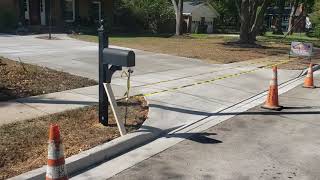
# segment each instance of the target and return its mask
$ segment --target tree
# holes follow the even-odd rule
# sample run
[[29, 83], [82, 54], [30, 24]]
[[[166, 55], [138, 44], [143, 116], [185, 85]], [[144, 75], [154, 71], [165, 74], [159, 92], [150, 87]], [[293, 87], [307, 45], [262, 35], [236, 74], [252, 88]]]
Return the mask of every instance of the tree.
[[237, 7], [240, 19], [241, 26], [240, 27], [240, 43], [252, 44], [256, 42], [256, 37], [261, 29], [262, 26], [264, 21], [264, 17], [267, 7], [269, 6], [270, 0], [235, 0], [236, 2]]
[[[313, 7], [315, 3], [315, 0], [291, 0], [292, 9], [290, 14], [289, 21], [288, 33], [289, 35], [293, 34], [295, 26], [302, 20], [305, 19], [306, 15], [306, 14], [311, 12]], [[300, 9], [301, 7], [301, 11], [298, 17], [296, 17], [296, 13], [299, 7]]]
[[173, 21], [174, 17], [174, 11], [171, 4], [169, 0], [122, 0], [120, 1], [115, 1], [115, 8], [116, 6], [115, 13], [116, 19], [131, 31], [136, 30], [141, 30], [156, 33], [161, 33], [163, 29], [166, 29], [167, 25]]
[[277, 12], [278, 16], [277, 14], [276, 28], [274, 32], [274, 34], [276, 34], [283, 35], [282, 24], [283, 17], [285, 6], [285, 0], [278, 0], [277, 3]]
[[238, 29], [240, 25], [239, 20], [238, 13], [239, 12], [235, 11], [236, 7], [234, 0], [204, 0], [202, 1], [206, 2], [212, 6], [219, 14], [219, 20], [216, 25], [220, 25], [219, 24], [223, 25], [227, 24], [231, 25], [235, 25], [236, 26], [234, 27]]
[[320, 25], [320, 1], [318, 0], [319, 1], [315, 2], [313, 9], [313, 13], [311, 15], [311, 21], [316, 25]]
[[320, 0], [316, 1], [313, 8], [313, 12], [310, 17], [311, 21], [312, 21], [314, 29], [314, 33], [316, 37], [320, 38], [320, 1], [318, 1]]
[[292, 4], [292, 8], [289, 19], [288, 32], [289, 36], [290, 35], [293, 33], [293, 29], [295, 20], [295, 15], [298, 8], [298, 7], [300, 0], [291, 0], [293, 1]]
[[176, 34], [177, 36], [182, 35], [183, 31], [182, 33], [182, 29], [183, 13], [183, 0], [171, 0], [175, 11], [176, 17]]

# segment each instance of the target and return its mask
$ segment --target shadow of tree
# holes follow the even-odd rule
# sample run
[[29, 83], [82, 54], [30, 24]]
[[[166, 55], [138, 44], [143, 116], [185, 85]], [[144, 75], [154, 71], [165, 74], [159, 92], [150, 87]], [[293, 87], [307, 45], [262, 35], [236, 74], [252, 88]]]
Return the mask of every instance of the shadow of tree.
[[241, 51], [252, 52], [253, 50], [257, 53], [262, 55], [273, 56], [288, 54], [289, 50], [289, 47], [283, 46], [279, 46], [273, 47], [270, 43], [270, 46], [268, 43], [262, 44], [258, 43], [254, 44], [246, 44], [240, 43], [237, 41], [231, 41], [227, 42], [224, 42], [220, 44], [229, 50], [227, 51], [233, 51], [237, 52]]
[[[284, 115], [282, 114], [291, 115], [295, 115], [314, 114], [320, 114], [320, 111], [290, 111], [286, 112], [280, 111], [256, 111], [236, 112], [230, 112], [222, 113], [224, 112], [213, 113], [201, 111], [184, 109], [183, 108], [171, 107], [161, 105], [153, 104], [149, 104], [149, 107], [164, 109], [166, 110], [179, 112], [182, 113], [198, 115], [210, 117], [211, 116], [219, 116], [238, 115]], [[283, 107], [283, 109], [320, 109], [320, 107], [318, 106], [298, 106], [292, 107], [286, 106], [288, 107]]]

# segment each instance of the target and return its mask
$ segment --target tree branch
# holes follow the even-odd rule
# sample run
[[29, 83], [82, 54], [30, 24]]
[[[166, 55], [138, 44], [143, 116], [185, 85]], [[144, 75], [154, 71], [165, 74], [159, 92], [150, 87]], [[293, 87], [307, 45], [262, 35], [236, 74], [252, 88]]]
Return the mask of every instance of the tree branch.
[[171, 0], [174, 7], [175, 12], [178, 13], [178, 5], [176, 0]]
[[256, 34], [258, 32], [258, 28], [260, 27], [263, 22], [264, 17], [267, 7], [269, 6], [270, 0], [264, 0], [259, 10], [259, 7], [257, 11], [257, 13], [254, 24], [252, 25], [251, 32], [252, 33]]
[[241, 18], [241, 10], [240, 9], [241, 1], [237, 0], [234, 0], [237, 10], [239, 18], [240, 16]]

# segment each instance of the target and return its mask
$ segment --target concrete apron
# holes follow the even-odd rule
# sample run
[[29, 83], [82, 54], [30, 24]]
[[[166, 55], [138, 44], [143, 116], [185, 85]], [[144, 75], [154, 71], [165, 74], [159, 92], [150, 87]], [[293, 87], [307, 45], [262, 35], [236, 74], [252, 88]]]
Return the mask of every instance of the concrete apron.
[[[199, 132], [211, 127], [232, 117], [238, 113], [245, 111], [265, 101], [267, 92], [263, 90], [268, 88], [269, 77], [271, 73], [269, 69], [263, 69], [251, 74], [241, 75], [241, 78], [232, 78], [201, 85], [180, 89], [176, 91], [163, 93], [148, 97], [150, 109], [149, 114], [149, 118], [138, 131], [129, 134], [66, 159], [67, 169], [70, 175], [79, 174], [82, 170], [97, 164], [102, 163], [100, 166], [74, 177], [77, 178], [84, 178], [88, 175], [92, 176], [96, 179], [100, 179], [92, 173], [96, 168], [108, 169], [108, 177], [113, 175], [181, 141], [186, 137], [190, 136], [195, 132]], [[293, 88], [302, 83], [302, 77], [296, 78], [299, 72], [287, 71], [280, 71], [281, 77], [278, 83], [283, 83], [279, 88], [279, 94], [283, 93]], [[45, 177], [46, 165], [44, 167], [34, 170], [11, 179], [42, 179]], [[117, 168], [113, 168], [114, 163], [125, 163]], [[125, 154], [117, 158], [114, 157]], [[127, 160], [130, 156], [130, 161]], [[107, 178], [104, 175], [103, 179]]]

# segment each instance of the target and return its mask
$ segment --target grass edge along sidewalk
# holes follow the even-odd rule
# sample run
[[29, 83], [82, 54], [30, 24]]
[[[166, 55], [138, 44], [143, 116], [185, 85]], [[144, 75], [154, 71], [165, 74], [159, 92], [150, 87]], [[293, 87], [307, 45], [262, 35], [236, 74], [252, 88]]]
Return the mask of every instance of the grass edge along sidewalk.
[[[110, 109], [109, 114], [110, 125], [107, 127], [99, 124], [97, 114], [97, 106], [89, 106], [86, 107], [46, 116], [38, 118], [0, 126], [0, 132], [1, 136], [0, 141], [0, 154], [1, 156], [0, 179], [11, 177], [36, 168], [40, 167], [46, 163], [47, 147], [47, 137], [49, 124], [56, 123], [60, 125], [66, 154], [67, 157], [80, 153], [115, 139], [120, 136]], [[148, 106], [144, 97], [134, 97], [129, 100], [129, 105], [127, 113], [126, 128], [129, 132], [137, 130], [147, 118], [148, 112]], [[118, 101], [120, 115], [124, 120], [127, 102], [123, 99]]]

